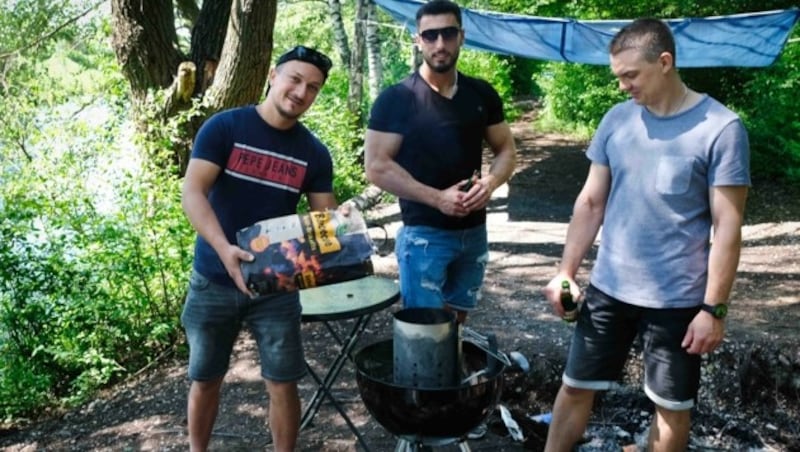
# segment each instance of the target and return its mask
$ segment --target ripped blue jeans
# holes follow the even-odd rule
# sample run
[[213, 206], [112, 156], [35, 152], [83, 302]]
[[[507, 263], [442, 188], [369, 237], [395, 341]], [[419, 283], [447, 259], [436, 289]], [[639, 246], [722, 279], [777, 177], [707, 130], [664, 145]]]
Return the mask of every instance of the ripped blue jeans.
[[441, 308], [448, 306], [460, 311], [471, 311], [476, 307], [485, 272], [488, 255], [487, 231], [485, 224], [470, 229], [460, 230], [448, 230], [424, 226], [404, 226], [398, 231], [395, 250], [399, 266], [400, 286], [404, 308], [421, 307]]

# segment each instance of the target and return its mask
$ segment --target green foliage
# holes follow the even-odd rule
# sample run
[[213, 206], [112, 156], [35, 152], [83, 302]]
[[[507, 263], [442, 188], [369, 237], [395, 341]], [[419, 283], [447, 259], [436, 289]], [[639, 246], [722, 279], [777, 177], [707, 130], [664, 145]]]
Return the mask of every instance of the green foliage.
[[[101, 386], [147, 363], [153, 354], [173, 346], [179, 334], [178, 316], [190, 259], [191, 232], [180, 210], [178, 180], [158, 169], [135, 169], [135, 161], [126, 166], [121, 149], [107, 149], [108, 143], [98, 131], [88, 129], [74, 142], [63, 137], [64, 152], [43, 153], [30, 162], [23, 162], [3, 172], [0, 217], [0, 328], [7, 336], [0, 346], [6, 359], [0, 367], [0, 415], [16, 415], [32, 409], [43, 400], [80, 400]], [[25, 361], [38, 372], [31, 381], [5, 381], [22, 375], [13, 366]], [[26, 386], [23, 399], [1, 391]]]
[[[125, 85], [107, 45], [107, 21], [95, 17], [78, 27], [67, 28], [45, 41], [0, 60], [7, 70], [1, 88], [0, 117], [4, 117], [0, 132], [0, 356], [0, 422], [33, 413], [45, 405], [78, 402], [102, 386], [144, 366], [157, 355], [181, 342], [178, 316], [190, 260], [192, 231], [183, 217], [179, 203], [179, 181], [160, 168], [148, 167], [137, 152], [126, 146]], [[54, 17], [54, 22], [44, 21], [28, 37], [46, 33], [61, 16], [59, 11], [41, 9]], [[16, 41], [1, 33], [0, 48], [23, 49], [25, 41]], [[0, 31], [7, 29], [8, 10], [0, 14]]]
[[306, 114], [303, 119], [304, 124], [320, 138], [330, 150], [334, 167], [334, 190], [337, 199], [340, 203], [361, 193], [366, 185], [361, 152], [363, 145], [363, 131], [358, 125], [358, 119], [351, 114], [346, 105], [347, 91], [347, 82], [345, 74], [337, 72], [330, 77], [315, 104]]
[[518, 111], [513, 108], [513, 99], [514, 89], [511, 78], [510, 70], [512, 66], [507, 58], [485, 52], [479, 52], [465, 49], [461, 51], [458, 63], [458, 67], [459, 71], [465, 74], [484, 79], [495, 88], [503, 101], [506, 111], [507, 120], [513, 120], [519, 115]]
[[551, 129], [569, 130], [585, 138], [589, 136], [596, 127], [604, 114], [611, 106], [625, 98], [618, 89], [608, 67], [571, 64], [567, 63], [548, 63], [547, 70], [536, 77], [538, 84], [546, 94], [544, 105], [537, 127], [544, 130]]
[[51, 387], [54, 386], [51, 373], [34, 363], [30, 362], [27, 357], [12, 353], [6, 354], [6, 350], [3, 346], [4, 362], [0, 367], [0, 396], [5, 397], [0, 412], [0, 420], [9, 422], [20, 418], [23, 414], [32, 413], [37, 409], [52, 404], [51, 393]]
[[384, 88], [396, 83], [408, 76], [413, 70], [411, 67], [414, 48], [414, 43], [412, 37], [405, 28], [391, 19], [378, 8], [380, 12], [379, 17], [382, 17], [385, 25], [378, 28], [378, 33], [381, 44], [381, 61], [383, 73], [382, 82]]
[[508, 72], [512, 89], [512, 94], [515, 96], [527, 97], [531, 96], [536, 98], [541, 97], [543, 93], [540, 86], [536, 82], [534, 75], [540, 72], [544, 63], [540, 61], [518, 57], [505, 56], [507, 57], [500, 57], [507, 61], [509, 65]]
[[782, 179], [791, 184], [800, 184], [800, 111], [797, 107], [797, 93], [800, 88], [800, 41], [788, 44], [778, 62], [769, 68], [755, 73], [752, 79], [745, 83], [734, 104], [741, 113], [747, 127], [751, 144], [751, 159], [752, 173], [756, 178], [768, 180]]
[[279, 2], [277, 16], [273, 34], [273, 62], [282, 53], [297, 45], [304, 45], [313, 47], [331, 56], [334, 63], [333, 70], [342, 70], [340, 62], [336, 57], [332, 44], [332, 34], [327, 4], [319, 3], [310, 8], [310, 4], [288, 2]]
[[[788, 43], [783, 55], [771, 68], [723, 68], [682, 69], [681, 74], [687, 84], [697, 91], [706, 93], [727, 105], [742, 116], [750, 136], [752, 172], [754, 178], [774, 179], [778, 178], [797, 183], [800, 178], [800, 129], [796, 100], [797, 81], [800, 77], [800, 53], [797, 40], [800, 33], [796, 28], [793, 42]], [[590, 136], [604, 114], [613, 104], [627, 98], [617, 90], [615, 80], [607, 67], [548, 63], [534, 76], [545, 95], [545, 108], [536, 124], [539, 129], [556, 129], [573, 131], [586, 138]], [[677, 17], [699, 17], [786, 8], [796, 5], [792, 2], [778, 0], [765, 2], [752, 0], [733, 2], [726, 0], [684, 3], [671, 1], [629, 2], [610, 3], [594, 0], [579, 3], [537, 2], [536, 14], [587, 19], [635, 18], [645, 16], [666, 18]], [[680, 54], [676, 58], [680, 67]]]
[[76, 2], [68, 0], [3, 0], [0, 4], [0, 55], [21, 52], [30, 47], [33, 43], [37, 43], [40, 51], [45, 49], [51, 41], [37, 39], [51, 33], [55, 33], [55, 37], [61, 39], [70, 39], [75, 38], [76, 28], [58, 28], [61, 24], [70, 18], [78, 15], [79, 8], [86, 5], [75, 5]]
[[[10, 417], [34, 408], [43, 400], [79, 400], [103, 385], [147, 363], [153, 354], [172, 346], [178, 338], [177, 320], [190, 260], [191, 232], [180, 210], [178, 181], [162, 171], [119, 168], [121, 152], [104, 154], [105, 140], [86, 140], [69, 144], [64, 154], [46, 154], [3, 173], [2, 206], [0, 213], [0, 285], [0, 326], [7, 336], [0, 346], [8, 359], [0, 365], [0, 391], [29, 385], [22, 400], [9, 393], [0, 392], [0, 414]], [[5, 381], [21, 374], [11, 366], [24, 361], [37, 370], [37, 378], [26, 381]]]

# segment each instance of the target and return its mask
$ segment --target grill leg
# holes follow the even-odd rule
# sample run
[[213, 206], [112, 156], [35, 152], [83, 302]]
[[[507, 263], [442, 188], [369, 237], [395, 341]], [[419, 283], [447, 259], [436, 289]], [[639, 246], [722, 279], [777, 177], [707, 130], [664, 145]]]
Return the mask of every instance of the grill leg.
[[395, 448], [395, 452], [433, 452], [433, 447], [429, 446], [413, 441], [411, 441], [405, 438], [400, 438]]
[[[434, 450], [433, 446], [403, 438], [399, 438], [394, 452], [431, 452]], [[459, 452], [472, 452], [466, 440], [463, 440], [458, 442]]]

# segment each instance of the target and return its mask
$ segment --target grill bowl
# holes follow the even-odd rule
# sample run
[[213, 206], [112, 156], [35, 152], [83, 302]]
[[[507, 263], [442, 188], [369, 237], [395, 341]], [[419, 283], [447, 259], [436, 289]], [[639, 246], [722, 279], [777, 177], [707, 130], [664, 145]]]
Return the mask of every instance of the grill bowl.
[[487, 418], [498, 402], [502, 391], [504, 364], [466, 340], [462, 344], [462, 352], [466, 369], [469, 374], [488, 367], [488, 371], [468, 383], [453, 387], [431, 388], [406, 387], [393, 383], [393, 340], [389, 339], [366, 346], [355, 353], [356, 374], [358, 387], [363, 402], [375, 420], [395, 436], [425, 438], [461, 438]]

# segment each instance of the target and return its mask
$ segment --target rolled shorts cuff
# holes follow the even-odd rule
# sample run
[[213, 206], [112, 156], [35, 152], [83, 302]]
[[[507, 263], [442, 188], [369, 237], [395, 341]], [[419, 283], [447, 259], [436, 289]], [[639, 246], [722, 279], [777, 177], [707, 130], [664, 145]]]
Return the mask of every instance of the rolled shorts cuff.
[[675, 401], [666, 399], [659, 396], [653, 392], [645, 383], [644, 387], [644, 391], [647, 396], [652, 402], [661, 407], [669, 410], [678, 411], [685, 411], [693, 408], [695, 404], [693, 399], [682, 401]]
[[564, 373], [562, 376], [562, 382], [566, 385], [573, 388], [598, 391], [605, 391], [615, 389], [621, 386], [618, 382], [605, 380], [580, 380], [571, 378]]

